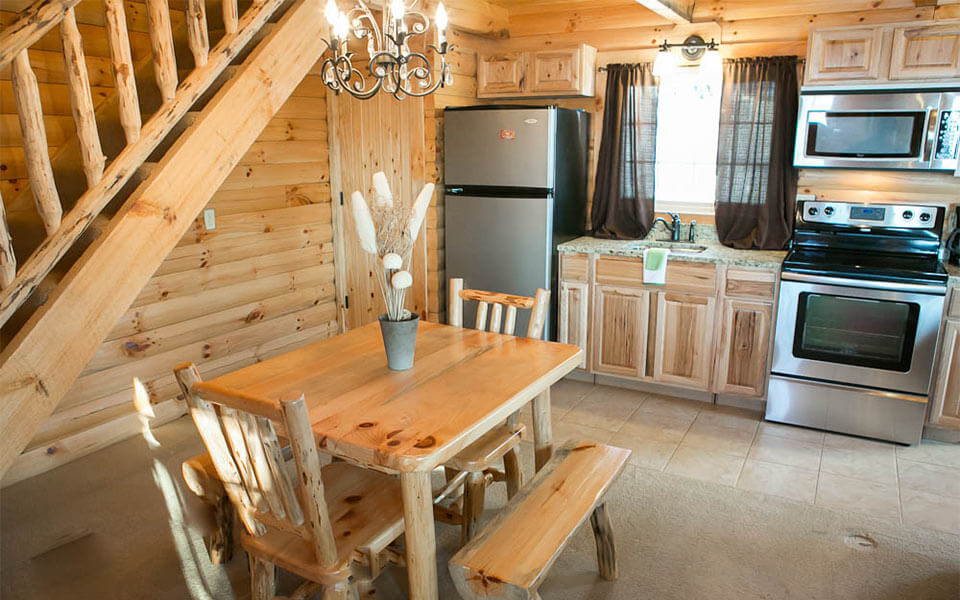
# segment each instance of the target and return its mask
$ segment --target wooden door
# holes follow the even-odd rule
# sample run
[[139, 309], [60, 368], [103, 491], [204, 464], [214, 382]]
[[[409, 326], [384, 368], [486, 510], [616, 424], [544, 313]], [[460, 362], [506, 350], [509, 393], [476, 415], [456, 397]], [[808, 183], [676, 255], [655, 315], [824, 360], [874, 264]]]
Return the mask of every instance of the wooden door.
[[712, 340], [715, 297], [664, 291], [657, 293], [657, 301], [654, 364], [653, 380], [667, 384], [678, 384], [705, 390], [709, 388], [714, 352]]
[[558, 328], [558, 342], [579, 346], [584, 352], [579, 368], [589, 370], [588, 324], [589, 320], [589, 284], [581, 282], [560, 281], [560, 288]]
[[510, 52], [512, 53], [480, 54], [477, 61], [477, 98], [504, 96], [513, 96], [521, 94], [524, 90], [524, 81], [525, 67], [524, 54], [520, 52]]
[[809, 84], [854, 80], [874, 81], [885, 77], [884, 68], [884, 30], [878, 26], [848, 29], [812, 31], [809, 38], [809, 44], [805, 75], [805, 82]]
[[581, 83], [581, 48], [569, 48], [567, 49], [536, 51], [528, 54], [528, 65], [530, 82], [529, 89], [530, 93], [578, 93]]
[[717, 353], [715, 392], [734, 394], [745, 396], [764, 396], [766, 389], [766, 379], [769, 368], [768, 362], [773, 306], [770, 302], [755, 302], [733, 299], [726, 299], [723, 304], [722, 324]]
[[[358, 100], [345, 93], [327, 96], [330, 103], [330, 122], [335, 124], [330, 146], [332, 194], [333, 198], [337, 272], [341, 311], [341, 329], [348, 330], [376, 320], [384, 311], [383, 299], [376, 278], [377, 258], [362, 251], [357, 236], [349, 199], [353, 191], [360, 190], [371, 203], [373, 196], [372, 176], [377, 170], [385, 173], [396, 201], [411, 204], [425, 183], [425, 152], [424, 107], [422, 98], [407, 97], [402, 102], [383, 92], [369, 100]], [[425, 319], [427, 315], [426, 236], [422, 229], [413, 248], [410, 269], [415, 284], [407, 291], [406, 308]]]
[[940, 79], [960, 77], [960, 21], [950, 24], [908, 27], [896, 27], [893, 32], [890, 72], [890, 79], [896, 80], [905, 79]]
[[593, 349], [593, 372], [639, 377], [643, 375], [647, 341], [649, 304], [649, 293], [641, 289], [635, 288], [596, 285], [593, 309], [594, 323], [591, 332], [591, 342]]
[[930, 422], [939, 426], [954, 429], [960, 429], [960, 320], [946, 320], [940, 351], [939, 367], [937, 372], [933, 402], [931, 407]]

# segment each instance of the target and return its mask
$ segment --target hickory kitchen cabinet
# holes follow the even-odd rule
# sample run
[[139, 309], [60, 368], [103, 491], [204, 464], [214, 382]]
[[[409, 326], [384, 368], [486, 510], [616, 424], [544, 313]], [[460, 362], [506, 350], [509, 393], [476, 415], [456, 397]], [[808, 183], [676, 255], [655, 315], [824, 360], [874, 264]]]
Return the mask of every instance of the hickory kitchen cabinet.
[[524, 51], [479, 54], [477, 62], [477, 98], [567, 97], [571, 96], [590, 97], [595, 95], [597, 49], [582, 43], [573, 47], [544, 50]]
[[947, 312], [941, 337], [940, 355], [935, 375], [934, 388], [929, 419], [931, 424], [948, 429], [960, 430], [960, 288], [949, 289]]
[[664, 385], [739, 396], [762, 397], [766, 392], [777, 277], [777, 269], [758, 269], [672, 260], [668, 263], [667, 286], [651, 286], [642, 284], [642, 258], [636, 257], [563, 253], [560, 259], [560, 283], [558, 341], [581, 346], [587, 355], [580, 367], [593, 374], [612, 375]]
[[939, 20], [931, 22], [918, 22], [820, 29], [814, 30], [809, 34], [804, 83], [808, 85], [857, 84], [884, 84], [937, 81], [947, 83], [960, 81], [960, 20]]

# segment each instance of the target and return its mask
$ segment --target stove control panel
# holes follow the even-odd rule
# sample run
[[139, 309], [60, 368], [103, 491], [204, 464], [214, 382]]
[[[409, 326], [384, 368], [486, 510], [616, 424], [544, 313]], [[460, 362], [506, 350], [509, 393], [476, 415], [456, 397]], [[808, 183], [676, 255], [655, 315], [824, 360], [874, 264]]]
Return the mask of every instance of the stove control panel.
[[842, 226], [850, 226], [868, 228], [892, 228], [927, 229], [935, 226], [938, 208], [934, 206], [867, 204], [858, 204], [842, 202], [800, 201], [798, 211], [803, 222]]

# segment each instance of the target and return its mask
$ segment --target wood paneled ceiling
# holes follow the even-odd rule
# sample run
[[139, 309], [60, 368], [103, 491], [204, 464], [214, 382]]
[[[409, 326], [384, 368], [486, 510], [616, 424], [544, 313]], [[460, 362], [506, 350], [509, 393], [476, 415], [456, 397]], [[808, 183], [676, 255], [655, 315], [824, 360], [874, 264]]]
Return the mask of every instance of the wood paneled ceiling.
[[[572, 12], [586, 12], [609, 13], [609, 19], [614, 20], [618, 17], [629, 16], [634, 23], [639, 19], [649, 19], [651, 24], [664, 23], [669, 21], [641, 4], [657, 3], [676, 8], [682, 12], [688, 5], [693, 4], [692, 17], [694, 22], [713, 21], [729, 21], [818, 14], [856, 12], [875, 10], [910, 9], [919, 7], [960, 6], [960, 0], [697, 0], [693, 2], [681, 0], [627, 0], [488, 0], [492, 3], [508, 9], [510, 16], [562, 14], [568, 15]], [[960, 9], [950, 8], [950, 13]]]

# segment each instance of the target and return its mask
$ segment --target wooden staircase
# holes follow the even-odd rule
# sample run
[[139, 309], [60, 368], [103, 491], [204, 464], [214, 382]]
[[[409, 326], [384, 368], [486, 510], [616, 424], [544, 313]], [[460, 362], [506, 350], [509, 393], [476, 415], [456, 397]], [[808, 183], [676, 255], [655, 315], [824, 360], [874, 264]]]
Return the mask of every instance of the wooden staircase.
[[[322, 6], [320, 0], [297, 0], [287, 7], [283, 0], [255, 0], [242, 14], [236, 0], [223, 0], [221, 39], [207, 26], [207, 8], [201, 0], [186, 0], [186, 26], [177, 34], [171, 29], [167, 0], [146, 0], [153, 56], [143, 65], [132, 64], [121, 0], [103, 0], [117, 96], [94, 110], [74, 8], [79, 0], [39, 0], [0, 33], [0, 70], [11, 65], [30, 187], [6, 202], [10, 221], [0, 212], [0, 324], [5, 345], [0, 353], [0, 478], [65, 394], [108, 333], [246, 151], [326, 48], [320, 36]], [[36, 83], [27, 50], [54, 27], [61, 32], [77, 138], [50, 158]], [[158, 97], [154, 112], [142, 94], [150, 74], [154, 76]], [[112, 128], [121, 139], [114, 149], [100, 141], [112, 139], [104, 128]], [[177, 66], [192, 62], [195, 68], [184, 73]], [[281, 12], [284, 16], [274, 25], [268, 21]], [[190, 56], [175, 54], [186, 44]]]

